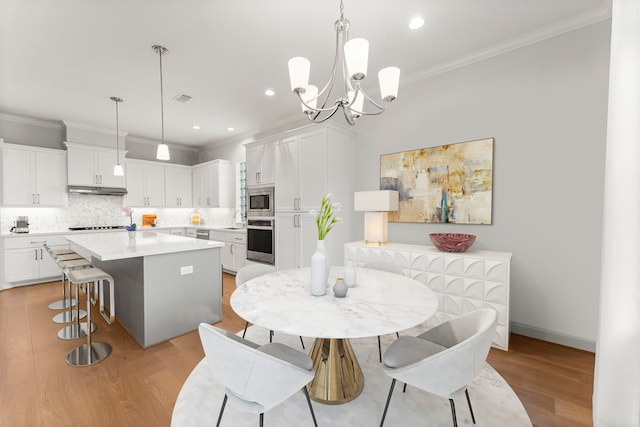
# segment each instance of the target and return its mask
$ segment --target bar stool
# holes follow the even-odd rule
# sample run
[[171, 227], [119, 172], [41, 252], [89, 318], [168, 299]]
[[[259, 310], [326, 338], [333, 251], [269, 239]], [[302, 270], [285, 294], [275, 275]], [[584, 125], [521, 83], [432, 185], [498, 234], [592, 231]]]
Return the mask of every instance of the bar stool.
[[[62, 328], [57, 334], [59, 338], [67, 340], [80, 338], [87, 335], [87, 328], [88, 322], [80, 322], [81, 318], [86, 317], [86, 311], [79, 309], [79, 304], [77, 304], [74, 319], [75, 317], [75, 322]], [[65, 276], [67, 276], [70, 271], [78, 269], [92, 268], [94, 266], [84, 258], [80, 259], [65, 261], [60, 261], [58, 264], [63, 270]], [[91, 332], [96, 331], [96, 325], [91, 322]], [[69, 289], [69, 296], [71, 296], [71, 289]], [[76, 297], [78, 297], [78, 293], [76, 293]], [[84, 316], [80, 315], [84, 312]]]
[[[62, 299], [53, 302], [48, 305], [48, 308], [54, 310], [59, 310], [69, 308], [75, 305], [75, 300], [71, 298], [71, 305], [69, 305], [69, 300], [66, 295], [66, 288], [65, 286], [64, 273], [61, 280], [62, 286]], [[45, 249], [54, 260], [57, 261], [57, 256], [60, 255], [75, 254], [76, 252], [71, 249], [66, 249], [62, 248], [56, 249], [52, 249], [45, 243], [43, 246]]]
[[[76, 367], [90, 366], [103, 360], [110, 355], [112, 348], [108, 343], [98, 342], [94, 343], [91, 339], [92, 331], [89, 329], [86, 334], [87, 342], [77, 347], [67, 354], [66, 359], [67, 364]], [[91, 292], [89, 287], [96, 282], [100, 282], [100, 287], [105, 279], [113, 284], [113, 277], [102, 270], [95, 267], [83, 269], [70, 270], [67, 275], [69, 282], [76, 286], [76, 294], [79, 295], [80, 288], [85, 284], [87, 297], [87, 324], [91, 324]]]
[[[78, 312], [81, 320], [82, 319], [87, 316], [84, 310], [74, 310], [70, 308], [67, 310], [54, 316], [52, 320], [56, 323], [69, 323], [75, 321]], [[78, 261], [86, 260], [80, 255], [74, 252], [75, 253], [69, 254], [57, 255], [56, 260], [57, 264], [61, 267], [62, 273], [63, 287], [65, 282], [65, 277], [69, 278], [67, 273], [61, 263], [67, 261], [80, 260]], [[71, 283], [67, 281], [69, 302], [72, 300], [71, 291]], [[79, 299], [79, 295], [76, 291], [76, 299]]]

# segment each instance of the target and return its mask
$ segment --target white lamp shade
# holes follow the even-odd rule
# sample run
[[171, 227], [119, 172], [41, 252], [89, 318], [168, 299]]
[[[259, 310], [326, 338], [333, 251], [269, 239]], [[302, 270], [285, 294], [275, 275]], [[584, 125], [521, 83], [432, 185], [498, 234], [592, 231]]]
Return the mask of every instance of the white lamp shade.
[[387, 243], [388, 235], [388, 212], [365, 212], [365, 222], [364, 239], [367, 244], [376, 245], [383, 245]]
[[354, 211], [361, 211], [372, 212], [381, 211], [398, 211], [399, 195], [397, 191], [389, 190], [381, 190], [379, 191], [372, 191], [354, 192]]
[[381, 96], [383, 100], [387, 101], [391, 101], [397, 97], [399, 82], [400, 69], [396, 67], [388, 67], [379, 71], [378, 75], [380, 87]]
[[308, 86], [310, 70], [310, 61], [303, 57], [292, 57], [288, 62], [289, 73], [292, 92], [300, 88], [305, 88]]
[[349, 96], [350, 108], [354, 114], [358, 116], [362, 114], [364, 102], [364, 97], [362, 93], [363, 92], [358, 92], [358, 93], [355, 100], [353, 99], [354, 95], [357, 92], [353, 91], [349, 91]]
[[367, 40], [362, 38], [356, 38], [348, 41], [344, 46], [344, 51], [347, 68], [350, 77], [357, 80], [363, 79], [367, 75], [369, 42]]
[[118, 163], [114, 167], [114, 176], [124, 176], [124, 171], [122, 165]]
[[[313, 85], [306, 85], [305, 92], [300, 94], [303, 101], [310, 107], [314, 109], [316, 108], [317, 102], [318, 88]], [[313, 111], [308, 108], [301, 102], [301, 107], [303, 112], [308, 113]]]
[[160, 160], [170, 160], [169, 147], [165, 144], [159, 144], [157, 147], [157, 159]]

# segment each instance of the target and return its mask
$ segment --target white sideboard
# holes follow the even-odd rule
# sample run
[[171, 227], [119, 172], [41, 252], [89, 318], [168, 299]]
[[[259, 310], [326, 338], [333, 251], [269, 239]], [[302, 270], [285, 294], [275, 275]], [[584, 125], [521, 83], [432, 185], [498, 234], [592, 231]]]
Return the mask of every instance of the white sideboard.
[[427, 285], [436, 293], [439, 303], [438, 309], [428, 324], [432, 326], [467, 312], [489, 306], [498, 312], [498, 324], [492, 346], [507, 351], [509, 342], [510, 253], [487, 251], [469, 251], [462, 253], [454, 253], [442, 252], [431, 246], [400, 244], [390, 244], [383, 246], [370, 246], [361, 241], [345, 244], [345, 265], [349, 261], [358, 267], [370, 262], [383, 262], [392, 263], [402, 267], [406, 275]]

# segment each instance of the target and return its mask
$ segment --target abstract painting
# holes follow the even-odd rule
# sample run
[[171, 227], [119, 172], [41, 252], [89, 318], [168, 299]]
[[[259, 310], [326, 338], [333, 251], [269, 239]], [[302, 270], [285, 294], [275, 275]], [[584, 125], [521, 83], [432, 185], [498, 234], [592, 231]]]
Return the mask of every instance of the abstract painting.
[[395, 190], [399, 192], [399, 211], [388, 213], [389, 221], [396, 222], [477, 224], [491, 224], [492, 211], [493, 138], [484, 139], [381, 155], [380, 162], [380, 190]]

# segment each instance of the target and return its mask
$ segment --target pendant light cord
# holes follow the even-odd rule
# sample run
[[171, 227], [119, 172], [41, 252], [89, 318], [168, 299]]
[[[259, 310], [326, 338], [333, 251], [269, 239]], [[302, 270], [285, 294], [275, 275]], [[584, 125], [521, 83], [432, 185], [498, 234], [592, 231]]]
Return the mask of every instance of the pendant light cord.
[[160, 59], [159, 64], [160, 62], [160, 83], [161, 105], [161, 141], [163, 145], [164, 143], [164, 110], [163, 83], [162, 60], [163, 50], [164, 48], [160, 47], [162, 48], [158, 49]]

